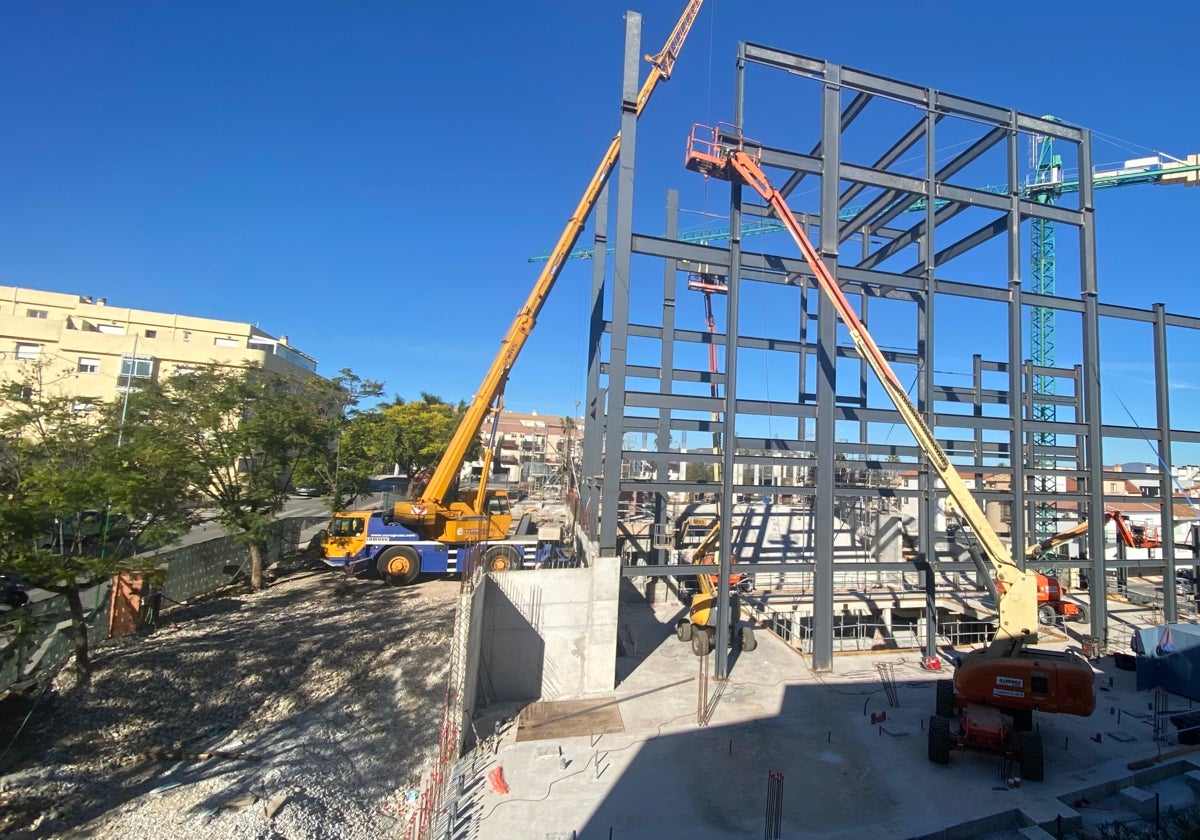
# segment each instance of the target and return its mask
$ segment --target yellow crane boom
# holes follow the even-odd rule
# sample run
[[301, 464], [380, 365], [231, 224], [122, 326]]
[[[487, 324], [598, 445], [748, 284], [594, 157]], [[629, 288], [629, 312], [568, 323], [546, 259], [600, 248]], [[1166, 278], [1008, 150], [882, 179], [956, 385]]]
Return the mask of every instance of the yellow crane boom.
[[[608, 147], [528, 297], [503, 339], [500, 348], [444, 453], [418, 500], [398, 503], [393, 513], [402, 523], [428, 527], [433, 525], [439, 513], [446, 514], [452, 501], [448, 496], [472, 442], [476, 439], [489, 411], [500, 409], [507, 378], [536, 323], [537, 318], [548, 296], [618, 160], [621, 147], [621, 136], [619, 131]], [[704, 0], [690, 0], [662, 50], [654, 56], [646, 56], [652, 68], [639, 92], [636, 104], [636, 116], [640, 116], [659, 82], [670, 78], [677, 57]], [[479, 515], [485, 512], [486, 494], [482, 491], [475, 494], [472, 513]]]

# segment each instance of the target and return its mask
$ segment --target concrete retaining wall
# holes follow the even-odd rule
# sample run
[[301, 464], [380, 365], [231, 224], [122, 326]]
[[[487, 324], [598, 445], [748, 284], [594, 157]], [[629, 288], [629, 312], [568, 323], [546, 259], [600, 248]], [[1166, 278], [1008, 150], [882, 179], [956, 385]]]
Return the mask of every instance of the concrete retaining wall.
[[479, 651], [479, 694], [493, 701], [554, 700], [612, 691], [615, 684], [616, 636], [620, 566], [618, 558], [590, 558], [586, 568], [526, 570], [490, 574], [478, 590], [484, 594], [481, 614], [471, 622], [470, 649]]

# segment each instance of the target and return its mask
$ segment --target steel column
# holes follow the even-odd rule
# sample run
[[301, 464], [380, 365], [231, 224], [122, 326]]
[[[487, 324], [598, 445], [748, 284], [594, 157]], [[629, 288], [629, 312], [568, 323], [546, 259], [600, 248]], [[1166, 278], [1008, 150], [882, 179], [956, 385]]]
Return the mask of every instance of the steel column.
[[604, 482], [601, 511], [600, 552], [610, 556], [617, 553], [617, 522], [619, 511], [621, 466], [624, 446], [624, 416], [627, 362], [634, 176], [637, 122], [636, 106], [639, 84], [640, 44], [642, 17], [633, 11], [626, 13], [626, 44], [622, 93], [621, 146], [617, 180], [616, 237], [612, 290], [612, 317], [607, 401], [608, 415], [603, 458], [605, 476], [614, 477]]

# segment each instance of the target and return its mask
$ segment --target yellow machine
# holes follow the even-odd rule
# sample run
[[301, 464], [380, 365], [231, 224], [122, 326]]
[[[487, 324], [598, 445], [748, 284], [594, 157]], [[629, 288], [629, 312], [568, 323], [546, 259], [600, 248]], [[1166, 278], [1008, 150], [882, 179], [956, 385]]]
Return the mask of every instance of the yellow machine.
[[[534, 327], [545, 302], [617, 162], [621, 147], [620, 132], [611, 142], [528, 297], [502, 341], [497, 354], [427, 484], [413, 500], [395, 503], [392, 521], [415, 534], [418, 540], [434, 541], [452, 547], [506, 539], [512, 523], [507, 490], [487, 488], [495, 439], [495, 425], [485, 456], [479, 487], [460, 493], [455, 492], [456, 481], [469, 448], [477, 438], [489, 413], [499, 414], [503, 404], [503, 393], [509, 374]], [[704, 0], [690, 0], [662, 50], [657, 55], [645, 57], [652, 67], [637, 96], [636, 113], [639, 118], [660, 81], [668, 80], [681, 49]], [[411, 581], [419, 574], [421, 561], [417, 551], [392, 550], [390, 562], [381, 558], [380, 572], [388, 579]], [[482, 559], [487, 568], [496, 572], [513, 567], [521, 555], [495, 546]], [[326, 545], [326, 559], [337, 558], [342, 548], [333, 544]], [[365, 518], [363, 512], [351, 512], [343, 516]]]
[[[698, 656], [705, 656], [713, 649], [718, 611], [717, 599], [719, 595], [715, 574], [701, 573], [696, 576], [697, 590], [691, 597], [688, 616], [677, 621], [675, 628], [676, 636], [680, 641], [691, 642], [693, 652]], [[740, 606], [738, 602], [737, 590], [740, 579], [738, 575], [730, 575], [730, 630], [729, 637], [732, 645], [746, 652], [752, 651], [758, 646], [752, 626], [739, 626]], [[704, 539], [690, 554], [690, 564], [697, 565], [712, 563], [714, 559], [712, 552], [716, 548], [720, 534], [720, 520], [718, 516]]]
[[[998, 627], [988, 647], [968, 653], [957, 668], [953, 682], [939, 683], [937, 710], [929, 725], [929, 760], [946, 764], [951, 748], [1001, 753], [1019, 760], [1023, 777], [1036, 781], [1043, 779], [1042, 742], [1032, 725], [1033, 710], [1089, 716], [1095, 708], [1094, 675], [1090, 664], [1075, 654], [1032, 648], [1038, 637], [1037, 573], [1021, 569], [1000, 539], [849, 302], [781, 194], [773, 187], [759, 164], [762, 146], [746, 141], [735, 127], [695, 127], [690, 136], [686, 164], [689, 169], [749, 186], [763, 198], [796, 241], [821, 290], [839, 314], [855, 346], [878, 379], [979, 542], [1002, 587], [990, 586], [1000, 615]], [[960, 711], [958, 732], [950, 732], [951, 718]], [[985, 561], [974, 548], [971, 554], [981, 566]]]

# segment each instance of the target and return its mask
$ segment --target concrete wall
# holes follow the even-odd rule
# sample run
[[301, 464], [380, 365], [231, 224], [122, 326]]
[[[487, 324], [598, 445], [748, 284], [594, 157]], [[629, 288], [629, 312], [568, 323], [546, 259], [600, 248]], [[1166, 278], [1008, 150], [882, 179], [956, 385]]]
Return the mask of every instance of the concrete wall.
[[476, 709], [484, 705], [490, 699], [490, 695], [480, 695], [480, 682], [481, 674], [480, 661], [484, 607], [486, 602], [486, 586], [478, 586], [472, 591], [468, 601], [465, 605], [461, 596], [458, 609], [470, 609], [470, 614], [467, 624], [468, 631], [467, 640], [464, 650], [464, 661], [460, 664], [463, 669], [462, 712], [463, 716], [460, 739], [467, 740], [467, 734], [471, 729], [471, 722], [474, 718]]
[[471, 643], [478, 641], [480, 660], [478, 675], [481, 696], [494, 701], [555, 700], [611, 691], [615, 684], [616, 640], [620, 568], [618, 558], [591, 558], [589, 568], [524, 570], [489, 574], [482, 587], [484, 602], [479, 620], [472, 622]]

